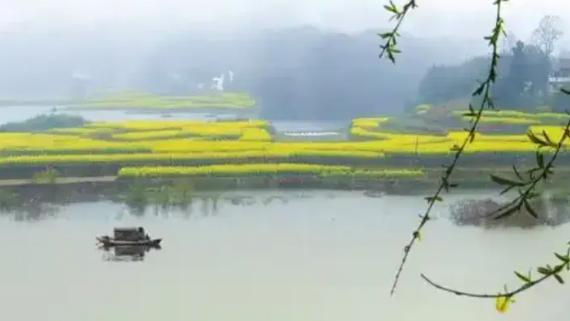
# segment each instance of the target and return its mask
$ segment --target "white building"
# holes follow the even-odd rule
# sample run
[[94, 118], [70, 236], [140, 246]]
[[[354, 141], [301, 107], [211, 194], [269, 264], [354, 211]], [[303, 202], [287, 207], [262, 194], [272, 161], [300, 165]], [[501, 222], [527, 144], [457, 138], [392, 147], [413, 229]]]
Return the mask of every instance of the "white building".
[[549, 86], [551, 91], [554, 92], [558, 91], [564, 86], [570, 84], [570, 58], [559, 58], [554, 61], [553, 64], [552, 72], [549, 78]]

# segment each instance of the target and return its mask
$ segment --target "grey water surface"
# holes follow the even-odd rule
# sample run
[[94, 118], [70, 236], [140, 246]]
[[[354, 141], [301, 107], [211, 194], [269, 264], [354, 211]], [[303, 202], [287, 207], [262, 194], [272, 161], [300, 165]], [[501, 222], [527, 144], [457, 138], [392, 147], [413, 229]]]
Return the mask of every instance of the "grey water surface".
[[[568, 312], [568, 288], [549, 282], [520, 297], [507, 315], [497, 314], [493, 301], [462, 298], [439, 292], [421, 281], [419, 274], [424, 273], [450, 286], [478, 292], [500, 291], [505, 283], [513, 287], [518, 284], [512, 269], [524, 271], [531, 267], [553, 261], [551, 252], [563, 249], [570, 236], [570, 224], [551, 227], [487, 229], [455, 226], [447, 218], [449, 204], [461, 199], [488, 197], [483, 194], [450, 196], [436, 208], [436, 218], [427, 226], [422, 239], [412, 253], [397, 294], [390, 298], [389, 289], [404, 246], [418, 221], [418, 215], [425, 207], [425, 201], [420, 196], [391, 196], [367, 197], [361, 192], [317, 191], [292, 191], [234, 192], [196, 199], [185, 208], [148, 207], [146, 211], [133, 213], [125, 205], [108, 201], [54, 205], [32, 212], [20, 213], [4, 212], [0, 217], [0, 320], [84, 321], [117, 320], [285, 321], [296, 320], [326, 321], [367, 320], [428, 321], [554, 320]], [[144, 226], [151, 236], [164, 238], [162, 249], [145, 252], [138, 260], [113, 260], [115, 254], [97, 249], [94, 236], [110, 233], [115, 226]]]

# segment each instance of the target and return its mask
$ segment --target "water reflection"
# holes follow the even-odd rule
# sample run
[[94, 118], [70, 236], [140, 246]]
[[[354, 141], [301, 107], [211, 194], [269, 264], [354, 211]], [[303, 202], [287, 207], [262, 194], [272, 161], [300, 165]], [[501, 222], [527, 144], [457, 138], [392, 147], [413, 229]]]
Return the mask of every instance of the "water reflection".
[[225, 199], [235, 206], [251, 206], [255, 204], [256, 202], [255, 198], [250, 196], [236, 195], [232, 195], [234, 196], [226, 196]]
[[529, 202], [533, 208], [540, 215], [536, 217], [523, 207], [511, 215], [498, 219], [496, 213], [504, 205], [504, 201], [489, 198], [483, 199], [466, 199], [458, 201], [450, 206], [450, 219], [457, 225], [470, 225], [488, 228], [509, 227], [514, 227], [529, 228], [537, 226], [558, 226], [570, 221], [570, 202], [567, 197], [562, 197], [549, 195], [545, 195]]
[[[113, 121], [136, 120], [156, 120], [169, 117], [162, 112], [140, 112], [124, 110], [97, 110], [69, 109], [64, 107], [60, 109], [55, 110], [56, 113], [61, 113], [80, 116], [90, 121]], [[38, 106], [2, 106], [3, 116], [0, 120], [0, 125], [9, 122], [20, 122], [38, 115], [46, 114], [54, 112], [52, 105], [40, 105]], [[210, 121], [220, 119], [234, 119], [238, 116], [234, 113], [216, 114], [211, 114], [200, 112], [175, 112], [178, 118]]]
[[[107, 201], [122, 205], [122, 211], [113, 214], [117, 220], [130, 217], [140, 219], [146, 216], [163, 218], [176, 217], [185, 219], [213, 217], [227, 214], [227, 209], [239, 207], [259, 207], [290, 206], [296, 203], [309, 201], [315, 194], [304, 190], [277, 191], [206, 191], [197, 189], [191, 180], [182, 180], [173, 182], [152, 184], [137, 182], [122, 184], [103, 185], [91, 184], [49, 187], [44, 185], [30, 186], [19, 188], [0, 188], [0, 215], [9, 217], [16, 221], [35, 221], [58, 216], [61, 208], [68, 204], [87, 202]], [[487, 213], [503, 204], [506, 200], [490, 193], [479, 199], [468, 196], [447, 203], [451, 220], [454, 224], [484, 227], [532, 227], [544, 225], [557, 226], [570, 221], [570, 197], [566, 194], [558, 192], [557, 194], [547, 193], [534, 204], [541, 215], [538, 220], [523, 211], [509, 219], [499, 221], [486, 217]], [[374, 190], [354, 192], [364, 199], [379, 202], [392, 194]], [[334, 200], [340, 192], [330, 190], [320, 194], [321, 198]]]
[[104, 251], [103, 259], [104, 261], [123, 262], [139, 262], [144, 261], [146, 253], [147, 253], [153, 250], [161, 250], [161, 246], [120, 246], [108, 247], [102, 246], [98, 248]]
[[193, 185], [188, 182], [180, 182], [172, 185], [165, 185], [149, 187], [139, 183], [135, 183], [129, 186], [126, 194], [123, 199], [128, 208], [130, 213], [134, 216], [141, 217], [145, 215], [148, 207], [152, 207], [155, 217], [169, 213], [173, 208], [189, 214], [192, 211], [191, 206], [194, 200], [193, 189]]
[[281, 203], [282, 204], [288, 204], [289, 200], [284, 197], [280, 196], [269, 196], [262, 200], [263, 205], [267, 206], [272, 204], [273, 202], [277, 201]]
[[203, 217], [210, 217], [219, 215], [225, 206], [250, 207], [260, 204], [264, 206], [269, 206], [277, 204], [286, 205], [293, 199], [301, 199], [306, 198], [301, 194], [293, 196], [273, 195], [263, 195], [253, 196], [249, 195], [215, 192], [189, 194], [181, 194], [169, 188], [161, 188], [150, 193], [146, 191], [136, 188], [129, 191], [130, 195], [126, 198], [124, 203], [129, 214], [135, 217], [143, 217], [151, 212], [153, 216], [162, 217], [168, 217], [174, 214], [179, 215], [185, 218], [190, 218], [194, 212]]
[[44, 203], [30, 203], [14, 211], [14, 221], [35, 221], [47, 219], [57, 216], [61, 209], [61, 207], [57, 205]]
[[293, 200], [302, 200], [312, 197], [305, 192], [294, 191], [284, 194], [279, 191], [268, 192], [245, 191], [237, 193], [228, 191], [211, 191], [196, 190], [192, 182], [188, 180], [159, 184], [147, 184], [139, 182], [108, 184], [80, 184], [60, 185], [53, 187], [38, 185], [0, 188], [0, 215], [11, 216], [14, 220], [23, 221], [39, 220], [50, 217], [57, 216], [61, 207], [70, 204], [89, 202], [109, 201], [123, 205], [123, 209], [115, 215], [116, 219], [127, 217], [142, 218], [146, 216], [165, 217], [177, 216], [188, 219], [194, 215], [202, 217], [209, 217], [221, 215], [225, 207], [244, 207], [284, 205], [288, 204]]
[[61, 206], [54, 204], [32, 201], [26, 202], [14, 207], [0, 207], [0, 215], [11, 217], [15, 221], [21, 222], [28, 221], [38, 221], [56, 217], [59, 213], [61, 209]]

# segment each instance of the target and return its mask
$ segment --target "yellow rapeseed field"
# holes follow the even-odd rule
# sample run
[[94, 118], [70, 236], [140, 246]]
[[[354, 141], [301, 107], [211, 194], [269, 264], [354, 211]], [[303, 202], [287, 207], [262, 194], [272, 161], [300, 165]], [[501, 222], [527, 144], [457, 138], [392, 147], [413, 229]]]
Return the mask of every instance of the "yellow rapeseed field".
[[272, 136], [271, 135], [265, 128], [247, 128], [243, 130], [243, 131], [240, 138], [241, 141], [263, 141], [267, 142], [272, 140]]
[[68, 154], [24, 155], [0, 157], [0, 166], [5, 166], [16, 165], [20, 166], [37, 165], [57, 165], [80, 164], [118, 164], [122, 165], [135, 163], [162, 164], [180, 164], [190, 162], [195, 162], [206, 163], [210, 161], [220, 161], [231, 162], [247, 160], [248, 161], [259, 161], [280, 159], [284, 160], [291, 159], [305, 159], [309, 158], [317, 160], [350, 158], [355, 159], [381, 159], [384, 154], [364, 151], [295, 151], [291, 152], [285, 151], [240, 151], [238, 152], [212, 152], [190, 153], [143, 153], [121, 154]]
[[[485, 110], [483, 113], [482, 122], [492, 123], [515, 124], [540, 124], [541, 122], [556, 123], [567, 121], [570, 116], [564, 113], [544, 112], [532, 113], [514, 110]], [[472, 117], [464, 117], [465, 111], [454, 111], [453, 114], [458, 117], [468, 120]]]
[[[336, 160], [343, 161], [363, 160], [368, 161], [381, 160], [386, 157], [401, 155], [446, 155], [453, 152], [454, 146], [461, 144], [467, 135], [465, 131], [451, 131], [445, 135], [384, 132], [380, 126], [389, 120], [384, 117], [356, 119], [351, 128], [352, 136], [368, 138], [360, 141], [302, 141], [296, 142], [274, 141], [269, 131], [269, 124], [265, 121], [233, 121], [215, 122], [193, 121], [136, 121], [91, 123], [83, 127], [52, 130], [39, 133], [0, 133], [0, 166], [34, 166], [75, 164], [160, 165], [183, 165], [213, 162], [301, 162], [318, 163], [322, 160], [330, 163]], [[530, 141], [524, 131], [519, 134], [477, 134], [474, 142], [467, 147], [466, 153], [534, 153], [537, 146]], [[530, 126], [529, 130], [541, 136], [544, 131], [553, 140], [560, 140], [563, 128], [559, 126]], [[515, 117], [518, 113], [505, 113], [509, 117]]]
[[112, 138], [116, 140], [129, 141], [159, 140], [192, 137], [196, 137], [210, 139], [237, 139], [245, 135], [248, 140], [259, 140], [266, 141], [271, 140], [271, 136], [267, 130], [269, 124], [264, 121], [224, 121], [216, 122], [194, 121], [127, 121], [125, 122], [108, 122], [87, 124], [87, 127], [76, 129], [68, 129], [62, 133], [77, 131], [79, 134], [84, 132], [99, 133], [105, 130], [113, 134]]
[[371, 170], [355, 169], [348, 166], [317, 165], [313, 164], [285, 163], [264, 163], [262, 164], [218, 165], [183, 167], [130, 167], [122, 168], [119, 172], [119, 177], [127, 178], [130, 177], [158, 177], [181, 176], [194, 176], [255, 175], [278, 174], [305, 174], [323, 176], [358, 176], [381, 177], [412, 177], [424, 175], [421, 170], [407, 169], [391, 169]]
[[367, 128], [376, 128], [380, 127], [380, 125], [388, 122], [390, 118], [386, 117], [376, 117], [374, 118], [357, 118], [352, 121], [352, 127]]
[[135, 141], [156, 140], [169, 139], [187, 137], [193, 136], [189, 133], [186, 133], [181, 130], [175, 129], [167, 129], [165, 130], [139, 131], [120, 133], [112, 135], [112, 138], [116, 140], [127, 141]]
[[9, 153], [13, 154], [24, 153], [97, 153], [105, 153], [103, 152], [114, 153], [121, 152], [126, 153], [147, 151], [150, 152], [150, 148], [137, 144], [126, 144], [109, 141], [92, 139], [69, 135], [60, 135], [36, 133], [0, 133], [0, 153]]
[[[493, 124], [516, 125], [523, 125], [540, 124], [541, 122], [539, 118], [523, 117], [513, 117], [499, 116], [501, 117], [483, 115], [480, 120], [480, 123], [485, 124]], [[473, 119], [473, 118], [464, 116], [462, 120], [469, 121]]]

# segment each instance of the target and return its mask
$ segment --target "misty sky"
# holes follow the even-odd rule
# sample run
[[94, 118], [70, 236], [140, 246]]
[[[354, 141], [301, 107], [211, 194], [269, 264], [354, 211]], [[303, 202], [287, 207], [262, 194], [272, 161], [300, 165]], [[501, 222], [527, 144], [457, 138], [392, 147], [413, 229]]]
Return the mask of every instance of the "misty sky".
[[[369, 29], [381, 29], [388, 26], [387, 17], [382, 8], [383, 0], [305, 0], [301, 1], [287, 0], [42, 0], [0, 0], [0, 31], [18, 32], [48, 25], [52, 27], [89, 28], [123, 26], [160, 29], [160, 30], [191, 29], [227, 32], [235, 30], [289, 27], [301, 25], [313, 25], [323, 29], [353, 32]], [[476, 37], [487, 34], [493, 18], [492, 0], [418, 0], [420, 7], [406, 24], [404, 31], [436, 37], [453, 35], [457, 36]], [[557, 14], [570, 24], [570, 7], [567, 0], [511, 0], [506, 7], [506, 16], [510, 30], [519, 38], [525, 40], [544, 14]]]

